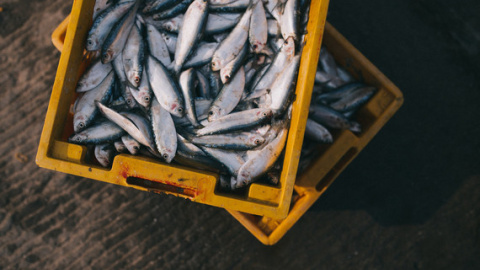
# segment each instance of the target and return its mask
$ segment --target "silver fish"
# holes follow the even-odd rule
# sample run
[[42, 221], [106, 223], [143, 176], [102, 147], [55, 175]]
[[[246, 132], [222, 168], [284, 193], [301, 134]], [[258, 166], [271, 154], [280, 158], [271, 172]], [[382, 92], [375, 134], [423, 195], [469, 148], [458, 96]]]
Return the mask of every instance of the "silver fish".
[[163, 65], [168, 66], [171, 64], [171, 60], [167, 45], [162, 35], [153, 25], [149, 24], [147, 24], [147, 41], [149, 49], [150, 54], [162, 63]]
[[286, 43], [282, 47], [282, 48], [256, 85], [254, 85], [250, 93], [245, 99], [251, 99], [259, 97], [265, 94], [267, 89], [270, 89], [272, 84], [278, 76], [284, 69], [286, 65], [290, 62], [294, 55], [295, 47], [293, 39], [288, 39]]
[[223, 84], [227, 84], [231, 81], [230, 80], [243, 64], [248, 51], [248, 47], [249, 46], [245, 45], [238, 55], [231, 61], [220, 70], [220, 77], [222, 81]]
[[331, 133], [325, 127], [310, 119], [307, 119], [307, 122], [305, 132], [305, 136], [310, 139], [317, 142], [326, 143], [332, 143], [333, 139]]
[[137, 154], [140, 149], [140, 145], [134, 138], [129, 135], [125, 135], [121, 137], [122, 142], [125, 146], [130, 154], [135, 155]]
[[224, 85], [222, 89], [210, 108], [208, 120], [210, 121], [214, 121], [230, 113], [237, 105], [241, 98], [243, 94], [245, 83], [245, 76], [243, 67], [241, 67], [235, 75], [230, 83]]
[[294, 40], [298, 40], [298, 34], [297, 36], [298, 28], [298, 20], [297, 15], [299, 6], [298, 1], [300, 0], [287, 0], [283, 12], [281, 16], [281, 20], [279, 20], [282, 34], [284, 39], [287, 40], [291, 36]]
[[209, 135], [198, 137], [192, 137], [191, 142], [198, 145], [201, 145], [212, 148], [219, 148], [229, 150], [248, 150], [256, 147], [264, 143], [265, 139], [259, 134], [251, 132], [236, 132], [238, 133], [225, 134], [213, 135]]
[[202, 127], [199, 123], [197, 117], [195, 109], [194, 86], [194, 81], [196, 77], [195, 71], [191, 68], [182, 72], [180, 75], [179, 81], [181, 90], [182, 90], [183, 96], [185, 100], [185, 106], [187, 119], [193, 124], [193, 126], [197, 128]]
[[88, 91], [95, 88], [97, 86], [105, 79], [112, 69], [112, 64], [104, 64], [99, 60], [94, 62], [80, 78], [77, 84], [76, 92], [78, 93]]
[[95, 148], [94, 152], [96, 160], [104, 167], [106, 167], [110, 166], [111, 162], [113, 161], [114, 151], [112, 145], [108, 144], [97, 144]]
[[256, 155], [248, 159], [238, 171], [236, 187], [238, 188], [246, 185], [250, 183], [258, 177], [269, 169], [273, 165], [280, 155], [284, 147], [286, 141], [288, 130], [284, 127], [278, 134], [276, 138], [269, 143], [262, 149], [258, 151]]
[[270, 95], [272, 99], [270, 107], [275, 115], [281, 114], [286, 108], [288, 99], [291, 93], [292, 88], [292, 83], [295, 79], [299, 64], [300, 60], [300, 55], [296, 55], [290, 62], [280, 74], [274, 82], [271, 87]]
[[78, 101], [74, 107], [74, 129], [75, 133], [80, 132], [92, 123], [93, 119], [97, 112], [97, 107], [96, 109], [95, 102], [106, 103], [110, 98], [113, 91], [114, 85], [114, 75], [112, 70], [103, 81], [96, 88], [89, 91], [84, 94]]
[[147, 72], [150, 85], [158, 101], [162, 107], [168, 111], [173, 115], [181, 118], [184, 114], [184, 103], [183, 99], [180, 94], [180, 90], [178, 85], [176, 81], [172, 78], [168, 71], [163, 65], [162, 63], [158, 61], [153, 57], [149, 56], [147, 60]]
[[205, 64], [211, 61], [213, 55], [215, 51], [218, 46], [218, 43], [210, 43], [202, 42], [204, 43], [200, 43], [196, 49], [190, 56], [183, 66], [186, 69], [193, 67], [197, 67]]
[[102, 44], [101, 59], [102, 63], [109, 63], [120, 54], [121, 54], [125, 45], [126, 40], [129, 34], [134, 23], [136, 17], [136, 13], [140, 2], [137, 1], [133, 8], [128, 11], [126, 15], [117, 22], [111, 30], [105, 41], [103, 45]]
[[204, 28], [208, 14], [208, 0], [195, 0], [188, 8], [185, 14], [184, 19], [184, 23], [181, 29], [180, 29], [176, 46], [173, 70], [176, 74], [179, 74], [182, 67], [187, 58], [195, 44], [201, 37], [203, 33]]
[[349, 120], [344, 116], [338, 112], [328, 107], [321, 105], [312, 105], [310, 109], [309, 117], [319, 123], [331, 128], [338, 129], [348, 129], [354, 132], [361, 132], [360, 125], [357, 123]]
[[271, 118], [273, 112], [269, 109], [253, 109], [229, 114], [218, 119], [212, 122], [203, 128], [196, 130], [196, 134], [200, 136], [221, 133], [223, 133], [249, 128], [266, 121]]
[[212, 157], [219, 162], [225, 165], [226, 167], [232, 175], [236, 176], [239, 170], [245, 162], [242, 157], [243, 153], [239, 152], [235, 152], [226, 150], [211, 148], [201, 146], [200, 148], [207, 154]]
[[177, 148], [177, 134], [173, 120], [171, 115], [160, 105], [155, 98], [152, 103], [151, 109], [151, 113], [152, 127], [154, 135], [156, 148], [161, 155], [167, 163], [171, 162], [175, 156]]
[[215, 71], [219, 70], [225, 66], [229, 62], [233, 60], [240, 52], [248, 38], [248, 31], [252, 12], [252, 8], [248, 8], [237, 25], [227, 37], [227, 38], [222, 41], [219, 46], [216, 50], [212, 58], [212, 70]]
[[69, 141], [74, 143], [81, 144], [99, 144], [111, 142], [121, 137], [125, 132], [117, 125], [109, 121], [102, 121], [102, 122], [95, 124], [76, 134], [75, 134], [69, 138]]
[[87, 51], [95, 51], [99, 50], [107, 37], [111, 29], [118, 20], [134, 5], [135, 1], [131, 1], [129, 2], [119, 2], [109, 7], [103, 12], [100, 15], [96, 17], [89, 32], [87, 37], [86, 48]]
[[139, 29], [135, 25], [131, 30], [124, 48], [122, 57], [123, 57], [124, 68], [127, 79], [130, 84], [136, 88], [140, 83], [143, 71], [144, 61], [144, 42]]
[[128, 150], [125, 145], [122, 141], [120, 137], [120, 140], [118, 140], [114, 142], [114, 146], [117, 152], [122, 153], [127, 152], [125, 151], [129, 151]]
[[133, 123], [130, 119], [123, 115], [116, 112], [102, 104], [98, 102], [96, 104], [99, 109], [104, 115], [108, 119], [115, 123], [123, 129], [131, 136], [140, 143], [148, 147], [152, 147], [152, 143], [151, 138], [148, 138], [148, 132], [144, 132], [145, 127], [137, 127], [137, 123]]
[[268, 28], [267, 21], [263, 4], [261, 0], [257, 0], [253, 7], [252, 15], [250, 24], [249, 35], [249, 39], [253, 53], [260, 53], [266, 45], [268, 37]]
[[152, 97], [152, 93], [149, 82], [148, 81], [148, 77], [146, 76], [142, 76], [142, 77], [138, 90], [132, 89], [130, 87], [130, 93], [131, 91], [132, 95], [137, 102], [137, 103], [146, 108], [148, 108], [150, 105]]

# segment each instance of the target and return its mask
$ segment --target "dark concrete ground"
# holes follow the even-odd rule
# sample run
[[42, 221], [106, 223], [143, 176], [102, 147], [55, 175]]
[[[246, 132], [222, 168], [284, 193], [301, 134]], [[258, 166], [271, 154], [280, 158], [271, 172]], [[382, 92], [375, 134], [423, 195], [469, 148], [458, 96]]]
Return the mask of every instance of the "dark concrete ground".
[[272, 247], [265, 247], [224, 210], [189, 202], [170, 196], [155, 195], [38, 168], [34, 160], [60, 53], [50, 44], [50, 34], [69, 12], [72, 1], [52, 0], [33, 1], [19, 0], [2, 0], [0, 18], [0, 269], [303, 269], [480, 269], [480, 263], [480, 97], [480, 2], [472, 0], [457, 2], [444, 0], [372, 1], [331, 0], [328, 20], [404, 92], [405, 102], [400, 110], [316, 203], [278, 244]]

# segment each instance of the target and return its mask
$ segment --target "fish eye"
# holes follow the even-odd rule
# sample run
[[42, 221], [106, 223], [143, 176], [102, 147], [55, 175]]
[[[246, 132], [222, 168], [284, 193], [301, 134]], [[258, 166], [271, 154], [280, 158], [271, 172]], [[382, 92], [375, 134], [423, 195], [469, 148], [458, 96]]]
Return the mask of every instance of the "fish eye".
[[126, 101], [128, 105], [131, 105], [132, 103], [133, 102], [129, 99], [126, 100]]
[[208, 114], [209, 116], [210, 114], [210, 116], [214, 114], [214, 112], [213, 111], [209, 111]]
[[225, 77], [226, 80], [229, 80], [230, 78], [229, 74], [228, 76], [227, 74]]
[[136, 82], [134, 83], [139, 83], [140, 81], [140, 79], [137, 75], [134, 80]]
[[76, 137], [75, 140], [77, 142], [81, 142], [81, 138], [80, 137]]
[[267, 113], [265, 112], [264, 111], [263, 116], [267, 116]]
[[80, 129], [85, 127], [85, 124], [82, 122], [81, 121], [78, 125], [78, 126]]
[[139, 147], [137, 146], [133, 146], [134, 151], [135, 150], [139, 150]]
[[88, 41], [87, 39], [87, 44], [89, 45], [93, 45], [93, 41], [89, 39]]
[[168, 159], [168, 154], [163, 154], [163, 158], [166, 159]]
[[255, 44], [252, 46], [253, 50], [256, 50], [257, 49], [257, 45]]
[[182, 113], [183, 112], [183, 108], [179, 107], [178, 110], [179, 113]]
[[258, 145], [259, 144], [261, 143], [259, 139], [255, 139], [254, 143]]
[[150, 102], [150, 98], [148, 97], [144, 97], [144, 101], [148, 102], [149, 100]]

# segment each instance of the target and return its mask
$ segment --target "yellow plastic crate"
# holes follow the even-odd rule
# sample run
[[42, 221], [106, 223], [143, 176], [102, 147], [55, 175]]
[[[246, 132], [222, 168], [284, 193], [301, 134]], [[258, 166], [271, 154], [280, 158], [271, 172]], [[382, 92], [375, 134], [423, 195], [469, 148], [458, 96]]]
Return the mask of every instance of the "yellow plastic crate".
[[321, 145], [318, 150], [321, 154], [297, 179], [294, 187], [296, 194], [289, 213], [285, 219], [280, 219], [243, 213], [226, 209], [259, 240], [266, 245], [272, 245], [278, 242], [287, 232], [316, 201], [337, 177], [399, 109], [403, 102], [403, 96], [400, 90], [333, 27], [327, 23], [323, 39], [323, 43], [334, 57], [338, 64], [344, 67], [357, 78], [361, 77], [367, 84], [377, 87], [378, 91], [367, 104], [359, 110], [356, 119], [362, 126], [362, 133], [356, 135], [348, 130], [344, 130], [334, 138], [334, 143], [330, 145]]
[[[312, 0], [309, 13], [310, 19], [307, 26], [307, 34], [302, 54], [290, 127], [286, 145], [284, 162], [279, 186], [251, 183], [245, 195], [234, 195], [220, 192], [217, 187], [218, 175], [212, 173], [181, 166], [171, 165], [150, 158], [121, 154], [115, 157], [111, 170], [85, 163], [86, 147], [69, 143], [65, 140], [72, 131], [72, 115], [68, 112], [74, 100], [76, 83], [87, 62], [83, 57], [85, 39], [91, 22], [94, 0], [75, 0], [69, 19], [62, 51], [36, 159], [37, 164], [42, 167], [71, 174], [147, 191], [171, 194], [197, 202], [277, 219], [285, 218], [289, 210], [303, 139], [311, 96], [328, 6], [328, 0]], [[53, 34], [61, 38], [60, 30]], [[53, 41], [57, 48], [61, 47], [60, 43]]]

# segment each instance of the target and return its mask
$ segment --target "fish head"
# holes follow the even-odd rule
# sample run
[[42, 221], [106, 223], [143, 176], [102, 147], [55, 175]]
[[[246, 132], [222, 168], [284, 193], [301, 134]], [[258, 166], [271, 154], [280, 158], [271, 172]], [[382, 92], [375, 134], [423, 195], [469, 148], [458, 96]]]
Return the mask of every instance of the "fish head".
[[267, 43], [263, 43], [259, 41], [255, 41], [251, 46], [252, 51], [257, 54], [261, 52], [265, 46], [266, 44]]
[[141, 106], [142, 104], [144, 107], [148, 107], [150, 105], [151, 101], [151, 97], [150, 93], [146, 92], [141, 92], [140, 95], [140, 99], [142, 102]]
[[68, 140], [69, 142], [73, 143], [77, 143], [77, 144], [82, 142], [86, 140], [87, 138], [88, 140], [88, 136], [87, 135], [82, 133], [77, 133], [79, 134], [75, 134], [71, 136]]
[[162, 29], [167, 30], [165, 31], [173, 32], [179, 29], [178, 24], [176, 24], [173, 20], [169, 20], [165, 22], [161, 25]]
[[216, 106], [212, 106], [209, 111], [208, 114], [208, 121], [211, 122], [216, 120], [221, 117], [221, 115], [222, 111], [220, 107]]
[[161, 149], [160, 153], [161, 153], [163, 159], [168, 163], [170, 163], [173, 159], [175, 156], [175, 151], [174, 151], [171, 149], [163, 148], [165, 149]]
[[85, 129], [86, 127], [86, 120], [84, 116], [82, 115], [75, 115], [74, 118], [74, 129], [75, 133], [77, 133]]
[[221, 80], [223, 84], [228, 84], [226, 83], [230, 82], [232, 73], [232, 67], [229, 65], [225, 66], [227, 67], [222, 68], [220, 72]]
[[273, 114], [272, 110], [268, 109], [263, 109], [265, 110], [259, 110], [261, 111], [257, 112], [257, 115], [262, 117], [263, 118], [270, 118], [274, 115]]
[[89, 37], [86, 42], [86, 47], [87, 51], [93, 51], [97, 50], [98, 46], [98, 41], [97, 39], [93, 37]]
[[250, 172], [248, 172], [244, 170], [242, 170], [238, 175], [236, 181], [236, 188], [240, 188], [246, 186], [250, 180], [251, 179]]
[[113, 52], [112, 50], [108, 50], [102, 54], [102, 58], [101, 60], [103, 64], [106, 64], [112, 61], [113, 59]]
[[137, 154], [139, 150], [139, 147], [135, 142], [131, 141], [133, 142], [128, 141], [130, 142], [124, 142], [125, 146], [131, 154], [135, 155]]
[[212, 71], [216, 71], [220, 70], [222, 66], [221, 67], [222, 61], [218, 57], [214, 55], [212, 58], [211, 67]]
[[125, 151], [126, 150], [126, 146], [121, 142], [120, 141], [116, 141], [115, 143], [114, 141], [114, 146], [117, 152], [121, 153]]
[[252, 143], [250, 144], [258, 146], [264, 143], [265, 141], [265, 140], [261, 135], [257, 134], [253, 134], [249, 136], [249, 143]]
[[295, 53], [295, 40], [292, 38], [294, 37], [290, 37], [286, 39], [284, 44], [284, 48], [283, 48], [285, 52], [288, 57], [293, 57]]
[[185, 111], [183, 106], [181, 105], [179, 101], [176, 101], [172, 103], [168, 109], [169, 112], [173, 115], [180, 118], [184, 116], [185, 115]]
[[100, 151], [100, 154], [99, 154], [95, 156], [98, 162], [104, 167], [108, 167], [110, 164], [110, 154], [106, 151]]

